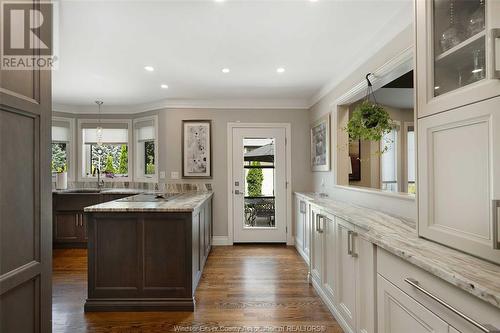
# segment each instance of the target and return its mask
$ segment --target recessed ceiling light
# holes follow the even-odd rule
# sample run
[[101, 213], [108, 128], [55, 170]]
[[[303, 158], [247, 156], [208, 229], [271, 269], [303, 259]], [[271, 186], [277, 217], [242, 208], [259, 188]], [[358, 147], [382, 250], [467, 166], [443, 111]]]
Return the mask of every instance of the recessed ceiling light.
[[161, 84], [160, 88], [161, 87], [163, 89], [168, 89], [168, 85], [166, 84]]
[[281, 67], [280, 67], [276, 69], [276, 72], [281, 74], [282, 73], [286, 72], [285, 71], [285, 68]]
[[150, 66], [145, 66], [144, 68], [145, 70], [150, 72], [154, 71], [154, 67]]
[[226, 74], [230, 72], [230, 69], [228, 68], [224, 68], [221, 70], [223, 73], [227, 73]]

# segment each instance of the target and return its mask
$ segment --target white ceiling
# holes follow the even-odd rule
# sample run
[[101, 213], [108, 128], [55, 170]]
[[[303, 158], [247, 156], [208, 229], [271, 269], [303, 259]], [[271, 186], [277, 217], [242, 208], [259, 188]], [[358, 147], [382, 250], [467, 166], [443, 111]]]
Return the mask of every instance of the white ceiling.
[[414, 109], [414, 89], [410, 88], [382, 88], [375, 91], [375, 96], [378, 103], [388, 106], [396, 108], [405, 109]]
[[[219, 102], [234, 106], [291, 107], [308, 107], [329, 87], [340, 81], [412, 22], [412, 0], [335, 1], [321, 0], [314, 2], [306, 0], [282, 1], [234, 1], [216, 2], [212, 0], [190, 1], [67, 1], [60, 2], [59, 49], [59, 69], [53, 73], [53, 101], [62, 110], [71, 106], [81, 110], [95, 108], [94, 100], [104, 99], [104, 110], [110, 106], [128, 108], [141, 105], [183, 104], [190, 105]], [[276, 67], [286, 67], [286, 73], [276, 74]], [[144, 65], [154, 66], [155, 72], [145, 72]], [[232, 71], [227, 75], [220, 72], [225, 66]], [[169, 85], [167, 90], [159, 88], [162, 83]]]

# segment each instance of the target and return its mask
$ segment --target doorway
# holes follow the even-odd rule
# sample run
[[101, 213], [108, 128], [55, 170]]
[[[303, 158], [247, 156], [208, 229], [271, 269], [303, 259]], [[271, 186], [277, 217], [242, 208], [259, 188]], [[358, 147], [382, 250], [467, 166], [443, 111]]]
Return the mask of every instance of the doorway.
[[285, 243], [287, 239], [287, 158], [286, 139], [287, 131], [286, 127], [249, 127], [241, 126], [232, 128], [229, 139], [231, 143], [230, 163], [231, 161], [230, 184], [231, 191], [230, 198], [232, 227], [233, 231], [233, 243], [268, 242]]

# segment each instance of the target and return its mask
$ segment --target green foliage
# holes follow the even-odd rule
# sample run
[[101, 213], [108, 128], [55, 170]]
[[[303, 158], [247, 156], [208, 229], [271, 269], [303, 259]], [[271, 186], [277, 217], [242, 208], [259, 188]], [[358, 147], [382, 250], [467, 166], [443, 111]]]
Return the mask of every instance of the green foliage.
[[[262, 184], [264, 179], [263, 172], [261, 168], [253, 168], [248, 171], [248, 173], [246, 179], [248, 187], [248, 195], [251, 196], [261, 196], [262, 194]], [[251, 166], [260, 166], [260, 162], [256, 161], [252, 162], [251, 161]]]
[[52, 155], [51, 166], [52, 172], [62, 172], [66, 171], [67, 156], [66, 153], [66, 144], [64, 143], [52, 143]]
[[149, 157], [149, 163], [146, 164], [146, 174], [155, 174], [155, 169], [154, 158], [150, 156]]
[[104, 168], [104, 173], [110, 174], [114, 174], [115, 173], [115, 169], [113, 165], [113, 159], [112, 155], [108, 155], [106, 159], [105, 170]]
[[[394, 124], [387, 111], [381, 106], [366, 100], [356, 107], [350, 119], [347, 124], [346, 130], [349, 136], [350, 141], [360, 140], [373, 141], [381, 141], [384, 135], [390, 132], [394, 128]], [[381, 152], [387, 151], [388, 147], [386, 145]]]
[[381, 105], [374, 104], [369, 101], [365, 101], [356, 107], [347, 125], [347, 131], [351, 140], [356, 140], [379, 141], [382, 139], [383, 135], [390, 132], [393, 127], [393, 123], [387, 111]]
[[122, 145], [121, 148], [119, 160], [118, 173], [121, 174], [127, 174], [128, 172], [128, 154], [127, 145]]
[[154, 141], [145, 141], [144, 144], [145, 156], [146, 170], [145, 174], [149, 175], [151, 174], [155, 174], [155, 148]]

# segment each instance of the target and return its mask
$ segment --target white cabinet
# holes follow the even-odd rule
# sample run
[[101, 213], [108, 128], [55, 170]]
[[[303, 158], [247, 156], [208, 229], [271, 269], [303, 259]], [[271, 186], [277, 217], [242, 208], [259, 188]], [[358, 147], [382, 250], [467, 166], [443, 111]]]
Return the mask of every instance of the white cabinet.
[[324, 231], [324, 220], [322, 217], [320, 208], [311, 204], [310, 208], [311, 224], [311, 247], [310, 266], [310, 270], [311, 278], [316, 285], [321, 286], [323, 278], [323, 251], [324, 239], [323, 235]]
[[308, 201], [302, 197], [297, 195], [295, 198], [295, 246], [300, 255], [303, 257], [307, 264], [309, 264], [310, 252], [310, 221], [308, 213]]
[[491, 98], [500, 95], [500, 61], [498, 53], [494, 51], [500, 47], [500, 0], [473, 0], [469, 1], [441, 0], [420, 1], [415, 0], [416, 16], [416, 65], [418, 118], [422, 117]]
[[334, 304], [336, 297], [335, 293], [337, 274], [337, 261], [336, 254], [337, 252], [335, 235], [336, 237], [336, 226], [335, 217], [332, 215], [324, 212], [321, 217], [323, 221], [322, 225], [324, 226], [323, 230], [324, 238], [323, 254], [324, 260], [324, 272], [322, 286], [324, 292], [331, 304]]
[[419, 220], [418, 227], [419, 235], [424, 237], [500, 264], [499, 229], [498, 203], [500, 199], [500, 96], [485, 101], [418, 120], [418, 202]]
[[380, 275], [378, 275], [377, 282], [378, 293], [377, 297], [378, 301], [378, 333], [400, 333], [404, 332], [421, 333], [449, 333], [449, 325], [437, 316], [393, 285]]
[[337, 309], [340, 315], [347, 326], [348, 332], [369, 333], [375, 332], [375, 248], [372, 243], [359, 236], [353, 225], [339, 218], [336, 218], [337, 258], [337, 287], [336, 291], [337, 301]]

